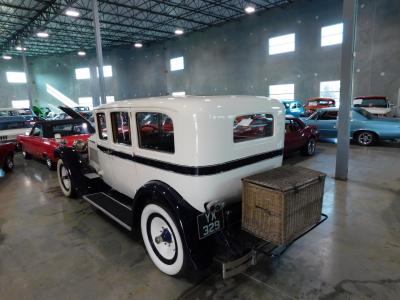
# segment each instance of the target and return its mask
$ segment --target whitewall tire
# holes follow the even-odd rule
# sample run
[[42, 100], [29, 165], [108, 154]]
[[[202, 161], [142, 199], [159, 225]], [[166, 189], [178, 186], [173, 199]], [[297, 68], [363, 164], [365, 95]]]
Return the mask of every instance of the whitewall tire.
[[71, 198], [75, 197], [76, 193], [75, 189], [74, 182], [72, 179], [72, 175], [69, 169], [64, 165], [63, 161], [59, 158], [57, 165], [57, 175], [59, 183], [61, 190], [66, 197], [70, 197]]
[[141, 231], [144, 243], [148, 253], [151, 259], [158, 269], [169, 275], [182, 275], [184, 269], [185, 257], [185, 253], [182, 240], [181, 235], [170, 213], [164, 208], [156, 203], [148, 203], [144, 208], [141, 215]]

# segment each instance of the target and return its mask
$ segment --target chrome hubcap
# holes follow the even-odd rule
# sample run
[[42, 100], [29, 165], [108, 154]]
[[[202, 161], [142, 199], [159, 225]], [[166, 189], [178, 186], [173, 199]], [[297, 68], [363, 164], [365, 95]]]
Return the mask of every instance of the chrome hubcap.
[[316, 144], [315, 140], [310, 140], [308, 146], [308, 152], [309, 154], [313, 154], [315, 151]]
[[151, 221], [150, 229], [151, 237], [157, 250], [161, 256], [168, 260], [170, 260], [174, 258], [176, 251], [176, 246], [175, 241], [172, 235], [172, 232], [168, 224], [162, 218], [156, 217]]
[[373, 139], [372, 135], [369, 133], [361, 133], [359, 136], [359, 142], [364, 145], [367, 145], [371, 143]]

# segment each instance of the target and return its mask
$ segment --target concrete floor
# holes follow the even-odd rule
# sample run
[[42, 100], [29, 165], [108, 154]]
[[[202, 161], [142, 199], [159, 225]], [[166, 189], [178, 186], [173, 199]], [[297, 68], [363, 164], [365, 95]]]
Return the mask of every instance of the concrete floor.
[[[70, 200], [62, 196], [58, 188], [55, 172], [48, 171], [44, 165], [37, 161], [25, 161], [17, 157], [15, 171], [0, 180], [0, 299], [206, 299], [317, 299], [399, 299], [400, 291], [400, 146], [387, 145], [368, 148], [351, 146], [350, 181], [340, 182], [327, 177], [323, 211], [329, 215], [329, 219], [319, 227], [298, 241], [278, 260], [263, 260], [257, 266], [234, 278], [224, 281], [215, 272], [196, 282], [165, 276], [152, 265], [139, 238], [133, 238], [116, 224], [95, 211], [84, 200]], [[286, 163], [297, 164], [326, 172], [330, 176], [334, 175], [335, 155], [335, 144], [320, 144], [317, 155], [307, 159], [297, 155], [287, 158]]]

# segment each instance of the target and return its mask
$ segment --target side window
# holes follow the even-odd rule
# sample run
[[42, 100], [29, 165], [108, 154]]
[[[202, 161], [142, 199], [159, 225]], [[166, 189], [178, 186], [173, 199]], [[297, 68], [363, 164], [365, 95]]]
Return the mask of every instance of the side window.
[[254, 114], [250, 115], [244, 115], [236, 117], [233, 126], [233, 139], [235, 143], [261, 138], [272, 136], [274, 131], [273, 124], [273, 116], [269, 114]]
[[321, 115], [320, 115], [319, 119], [322, 120], [336, 120], [338, 115], [338, 112], [336, 111], [326, 111], [326, 112]]
[[150, 112], [138, 112], [136, 115], [137, 128], [138, 132], [139, 146], [140, 148], [171, 153], [175, 153], [174, 142], [174, 129], [172, 119], [168, 115], [160, 113]]
[[42, 136], [43, 134], [42, 130], [42, 126], [40, 125], [36, 125], [32, 130], [31, 135], [34, 136]]
[[98, 127], [98, 135], [101, 140], [106, 140], [108, 139], [107, 134], [107, 129], [106, 118], [105, 113], [97, 113], [96, 115]]
[[127, 112], [113, 112], [110, 114], [111, 118], [113, 137], [113, 139], [114, 143], [128, 145], [132, 145], [131, 138], [131, 133], [130, 124], [129, 113]]

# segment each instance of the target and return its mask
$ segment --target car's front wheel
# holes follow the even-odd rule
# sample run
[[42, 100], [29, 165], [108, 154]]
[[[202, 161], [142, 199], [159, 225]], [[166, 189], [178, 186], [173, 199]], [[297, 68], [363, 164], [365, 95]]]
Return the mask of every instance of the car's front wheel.
[[4, 169], [7, 171], [12, 171], [14, 167], [14, 159], [13, 154], [9, 153], [5, 159], [4, 165]]
[[157, 202], [150, 202], [145, 205], [141, 215], [141, 232], [146, 249], [151, 259], [158, 269], [169, 275], [176, 276], [183, 275], [187, 259], [182, 239], [181, 234], [172, 215], [169, 210]]
[[76, 196], [76, 188], [74, 180], [72, 179], [72, 175], [70, 169], [65, 165], [61, 159], [59, 159], [57, 165], [57, 172], [59, 184], [61, 189], [63, 193], [66, 197], [72, 198]]
[[312, 137], [308, 140], [308, 142], [307, 143], [301, 151], [303, 155], [310, 156], [314, 155], [316, 150], [316, 139]]
[[366, 131], [362, 131], [358, 133], [357, 133], [355, 137], [355, 139], [358, 145], [363, 146], [370, 146], [374, 144], [377, 140], [377, 135], [372, 132]]

